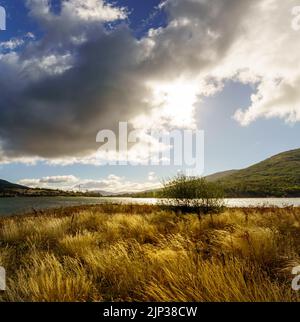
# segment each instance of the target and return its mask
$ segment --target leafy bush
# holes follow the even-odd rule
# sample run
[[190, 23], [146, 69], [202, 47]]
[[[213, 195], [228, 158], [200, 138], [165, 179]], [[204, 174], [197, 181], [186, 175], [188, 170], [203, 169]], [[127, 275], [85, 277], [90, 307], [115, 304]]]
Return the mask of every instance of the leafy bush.
[[184, 175], [179, 175], [165, 183], [162, 193], [163, 198], [160, 203], [163, 208], [167, 207], [172, 210], [179, 211], [186, 213], [194, 212], [198, 214], [205, 214], [218, 213], [222, 211], [224, 207], [224, 203], [223, 192], [221, 188], [213, 182], [209, 182], [202, 178], [189, 177]]

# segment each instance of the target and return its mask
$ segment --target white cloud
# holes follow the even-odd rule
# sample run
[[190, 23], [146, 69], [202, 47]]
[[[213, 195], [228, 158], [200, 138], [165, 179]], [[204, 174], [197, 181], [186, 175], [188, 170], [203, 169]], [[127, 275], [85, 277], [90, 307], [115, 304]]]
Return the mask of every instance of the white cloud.
[[17, 38], [14, 38], [7, 41], [3, 42], [0, 43], [0, 48], [3, 50], [13, 50], [23, 45], [25, 40]]
[[122, 7], [117, 7], [107, 3], [102, 0], [62, 0], [61, 10], [58, 14], [54, 14], [51, 10], [51, 2], [48, 0], [27, 0], [27, 4], [30, 10], [30, 15], [38, 20], [48, 32], [59, 32], [63, 35], [65, 30], [66, 32], [79, 31], [79, 28], [86, 28], [85, 23], [97, 23], [112, 22], [118, 20], [124, 20], [127, 16], [126, 10]]
[[25, 36], [26, 36], [27, 39], [33, 39], [34, 40], [36, 38], [34, 34], [35, 33], [29, 32], [27, 32]]
[[274, 79], [270, 80], [266, 79], [263, 80], [258, 87], [257, 93], [251, 97], [252, 105], [245, 110], [246, 111], [239, 109], [235, 114], [235, 119], [245, 126], [246, 126], [260, 117], [269, 118], [279, 117], [290, 123], [300, 121], [300, 96], [299, 92], [300, 84], [300, 74], [298, 79], [293, 80], [287, 78], [279, 81]]
[[153, 181], [157, 181], [158, 179], [155, 172], [149, 172], [148, 177], [148, 179], [151, 183]]
[[64, 18], [69, 18], [73, 19], [77, 21], [79, 19], [83, 21], [103, 21], [107, 22], [116, 20], [121, 19], [125, 19], [127, 16], [125, 9], [113, 7], [111, 4], [106, 4], [101, 0], [71, 0], [69, 1], [64, 1], [63, 3], [61, 16]]
[[236, 79], [246, 83], [251, 83], [256, 85], [257, 91], [251, 98], [252, 104], [246, 108], [240, 107], [235, 114], [235, 118], [241, 125], [245, 126], [259, 118], [272, 118], [277, 117], [289, 122], [295, 122], [300, 121], [300, 93], [299, 89], [300, 81], [300, 61], [299, 57], [300, 49], [300, 33], [291, 28], [291, 21], [292, 19], [291, 10], [297, 2], [292, 0], [288, 1], [266, 0], [258, 3], [254, 12], [244, 17], [243, 28], [231, 48], [222, 66], [218, 66], [216, 70], [220, 77], [224, 77], [233, 78], [236, 72]]
[[23, 179], [19, 181], [18, 180], [18, 184], [30, 187], [31, 188], [36, 188], [38, 187], [40, 183], [40, 179]]
[[18, 182], [19, 184], [34, 188], [59, 188], [63, 189], [63, 188], [67, 189], [72, 185], [76, 183], [79, 179], [72, 175], [66, 175], [64, 176], [49, 176], [38, 179], [23, 179]]
[[31, 41], [35, 39], [35, 35], [33, 33], [29, 32], [28, 32], [22, 37], [16, 38], [12, 38], [6, 41], [2, 42], [0, 42], [0, 50], [5, 51], [11, 51], [15, 50], [20, 47], [27, 43], [25, 42]]
[[[80, 190], [98, 191], [96, 190], [104, 191], [110, 193], [123, 193], [138, 192], [155, 189], [162, 185], [156, 180], [139, 182], [137, 181], [126, 180], [128, 179], [121, 177], [110, 176], [102, 180], [84, 180], [80, 182]], [[79, 185], [76, 185], [75, 189], [78, 189]]]
[[65, 190], [88, 191], [104, 191], [108, 193], [134, 192], [138, 192], [157, 188], [161, 186], [156, 177], [152, 177], [147, 180], [142, 182], [134, 181], [127, 180], [126, 178], [117, 176], [112, 174], [104, 178], [99, 180], [95, 180], [81, 179], [74, 176], [73, 175], [61, 176], [44, 177], [39, 179], [23, 179], [18, 182], [19, 184], [34, 188], [60, 189]]
[[41, 183], [57, 184], [68, 183], [73, 183], [78, 181], [78, 180], [75, 176], [71, 175], [67, 175], [69, 176], [52, 176], [44, 177], [41, 179], [40, 180]]

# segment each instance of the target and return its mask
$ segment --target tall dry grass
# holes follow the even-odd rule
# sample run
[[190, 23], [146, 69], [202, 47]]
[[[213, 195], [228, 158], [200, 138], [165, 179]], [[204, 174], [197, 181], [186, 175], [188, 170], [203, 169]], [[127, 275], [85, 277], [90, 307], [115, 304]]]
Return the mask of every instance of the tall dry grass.
[[192, 215], [180, 215], [149, 206], [106, 206], [82, 208], [75, 211], [59, 212], [52, 211], [40, 215], [0, 219], [0, 265], [6, 267], [8, 280], [7, 291], [0, 293], [0, 301], [298, 301], [300, 297], [291, 287], [292, 275], [292, 268], [300, 264], [300, 209], [294, 208], [279, 209], [275, 208], [228, 210], [221, 214], [202, 218]]

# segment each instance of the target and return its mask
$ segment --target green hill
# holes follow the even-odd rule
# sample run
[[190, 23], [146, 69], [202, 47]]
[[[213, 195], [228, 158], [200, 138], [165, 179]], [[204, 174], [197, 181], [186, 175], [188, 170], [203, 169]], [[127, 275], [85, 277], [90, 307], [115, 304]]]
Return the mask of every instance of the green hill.
[[102, 197], [101, 193], [97, 192], [80, 192], [68, 191], [64, 191], [57, 189], [30, 188], [28, 187], [12, 183], [4, 180], [0, 180], [0, 197], [56, 197], [60, 196], [71, 197]]
[[210, 176], [211, 181], [218, 182], [223, 186], [228, 197], [300, 197], [300, 149], [290, 151], [278, 154], [259, 163], [242, 170], [235, 170], [231, 173], [218, 177], [218, 175], [214, 178]]
[[26, 190], [30, 188], [21, 185], [15, 184], [9, 182], [4, 180], [0, 180], [0, 192], [6, 192], [13, 191]]
[[220, 180], [227, 176], [237, 172], [240, 170], [229, 170], [227, 171], [220, 172], [210, 175], [209, 175], [205, 177], [207, 181], [212, 182], [216, 182], [214, 181]]
[[[232, 170], [216, 173], [205, 177], [208, 182], [215, 182], [221, 185], [224, 189], [226, 197], [238, 198], [239, 197], [300, 197], [300, 149], [298, 149], [278, 154], [261, 162], [242, 170]], [[161, 196], [161, 189], [151, 191], [147, 191], [139, 193], [129, 193], [123, 196], [142, 198], [152, 198]]]

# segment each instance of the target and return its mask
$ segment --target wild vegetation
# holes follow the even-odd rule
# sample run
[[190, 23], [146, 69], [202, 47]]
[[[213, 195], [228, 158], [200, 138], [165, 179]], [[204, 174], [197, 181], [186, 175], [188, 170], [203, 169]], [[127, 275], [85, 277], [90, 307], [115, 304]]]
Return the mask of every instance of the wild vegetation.
[[300, 295], [291, 288], [292, 268], [300, 264], [300, 208], [279, 209], [275, 208], [237, 209], [226, 210], [213, 216], [202, 216], [201, 220], [193, 214], [181, 214], [162, 210], [158, 207], [151, 206], [113, 205], [82, 207], [48, 211], [40, 214], [0, 219], [0, 264], [7, 269], [7, 291], [0, 293], [0, 301], [299, 301]]
[[177, 212], [179, 211], [185, 213], [195, 213], [199, 216], [206, 214], [220, 213], [224, 207], [223, 191], [218, 185], [212, 182], [208, 182], [205, 178], [199, 178], [191, 177], [181, 174], [165, 182], [161, 194], [162, 198], [159, 203], [162, 208], [170, 209]]

